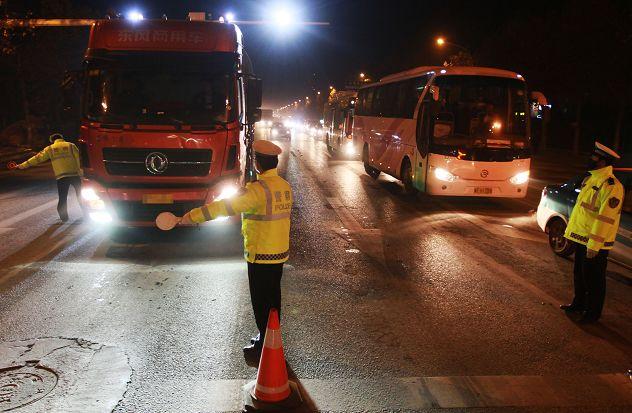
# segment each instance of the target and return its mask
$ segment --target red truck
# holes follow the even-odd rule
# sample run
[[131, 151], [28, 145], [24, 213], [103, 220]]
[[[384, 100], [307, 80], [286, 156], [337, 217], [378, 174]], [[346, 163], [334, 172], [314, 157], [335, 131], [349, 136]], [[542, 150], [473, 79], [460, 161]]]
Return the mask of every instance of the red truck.
[[151, 226], [159, 212], [169, 211], [179, 216], [193, 208], [236, 192], [246, 161], [246, 145], [249, 126], [261, 118], [261, 82], [250, 75], [249, 65], [243, 54], [241, 31], [233, 24], [208, 21], [143, 20], [139, 21], [115, 19], [98, 21], [92, 25], [85, 61], [81, 123], [79, 141], [84, 173], [82, 196], [89, 209], [91, 220], [123, 226]]

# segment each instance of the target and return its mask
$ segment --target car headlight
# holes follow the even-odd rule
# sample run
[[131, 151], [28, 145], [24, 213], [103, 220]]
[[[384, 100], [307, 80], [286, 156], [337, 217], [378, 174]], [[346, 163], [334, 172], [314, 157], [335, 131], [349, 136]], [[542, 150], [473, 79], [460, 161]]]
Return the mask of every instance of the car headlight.
[[521, 185], [527, 182], [528, 182], [530, 173], [529, 171], [526, 171], [519, 173], [510, 178], [510, 182], [515, 185]]
[[279, 132], [278, 133], [278, 129], [274, 128], [273, 128], [271, 132], [272, 134], [272, 136], [277, 136]]
[[89, 187], [81, 189], [81, 197], [88, 208], [92, 210], [97, 210], [101, 211], [106, 209], [105, 203], [99, 196], [93, 188]]
[[456, 180], [457, 176], [454, 175], [445, 169], [441, 168], [437, 168], [434, 170], [434, 174], [436, 178], [442, 181], [448, 182], [452, 182]]

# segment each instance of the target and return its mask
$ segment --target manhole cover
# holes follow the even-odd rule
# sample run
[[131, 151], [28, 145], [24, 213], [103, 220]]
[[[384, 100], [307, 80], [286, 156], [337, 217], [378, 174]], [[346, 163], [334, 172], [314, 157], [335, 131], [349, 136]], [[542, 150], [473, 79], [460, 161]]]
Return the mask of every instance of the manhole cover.
[[4, 369], [0, 370], [0, 411], [9, 411], [32, 403], [44, 397], [52, 391], [57, 384], [57, 375], [53, 372], [47, 369], [37, 366], [28, 366]]

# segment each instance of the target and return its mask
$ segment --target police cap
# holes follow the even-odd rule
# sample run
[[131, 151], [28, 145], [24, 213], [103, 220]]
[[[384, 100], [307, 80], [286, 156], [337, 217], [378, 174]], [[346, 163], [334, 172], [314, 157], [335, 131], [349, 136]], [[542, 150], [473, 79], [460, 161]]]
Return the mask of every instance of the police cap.
[[64, 139], [64, 136], [60, 133], [53, 133], [53, 134], [49, 136], [49, 141], [50, 143], [54, 143], [55, 140], [60, 139]]
[[271, 142], [266, 140], [258, 140], [253, 143], [253, 150], [258, 154], [266, 156], [277, 156], [282, 153], [282, 149], [278, 146]]
[[613, 150], [604, 145], [599, 142], [595, 141], [595, 146], [594, 153], [600, 157], [615, 160], [620, 159], [620, 156]]

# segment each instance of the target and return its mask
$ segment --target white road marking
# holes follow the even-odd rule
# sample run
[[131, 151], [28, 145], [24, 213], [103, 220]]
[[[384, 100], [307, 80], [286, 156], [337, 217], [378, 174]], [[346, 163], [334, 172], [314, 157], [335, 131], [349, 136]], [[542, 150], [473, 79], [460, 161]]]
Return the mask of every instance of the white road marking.
[[56, 206], [58, 201], [56, 199], [47, 202], [43, 204], [36, 207], [13, 216], [13, 217], [0, 221], [0, 228], [11, 227], [15, 224], [32, 216], [39, 213]]

